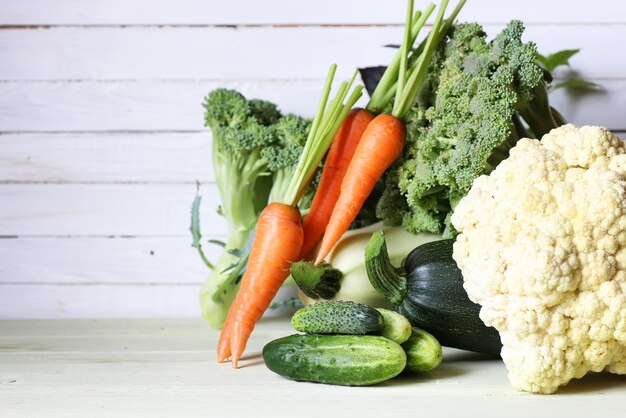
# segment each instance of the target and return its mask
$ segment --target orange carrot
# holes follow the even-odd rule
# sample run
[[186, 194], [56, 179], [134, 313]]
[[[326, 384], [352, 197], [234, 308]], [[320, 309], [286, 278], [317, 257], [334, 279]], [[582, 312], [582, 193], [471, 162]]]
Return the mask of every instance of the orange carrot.
[[387, 114], [382, 114], [375, 117], [368, 125], [357, 147], [341, 184], [340, 196], [333, 210], [318, 253], [315, 264], [321, 263], [336, 243], [347, 230], [361, 208], [377, 182], [385, 171], [402, 152], [405, 138], [405, 130], [404, 123], [394, 116]]
[[334, 63], [329, 70], [320, 102], [305, 145], [291, 180], [285, 192], [280, 196], [280, 200], [270, 204], [263, 210], [257, 221], [255, 236], [251, 247], [246, 270], [242, 279], [241, 286], [229, 311], [218, 344], [218, 361], [222, 362], [231, 356], [235, 369], [256, 323], [261, 317], [289, 273], [291, 262], [298, 260], [303, 241], [302, 219], [297, 205], [321, 161], [343, 121], [362, 93], [362, 87], [357, 85], [347, 97], [356, 77], [356, 71], [350, 82], [341, 83], [333, 100], [327, 102], [336, 68]]
[[[412, 0], [408, 0], [407, 17], [403, 42], [399, 53], [393, 62], [394, 71], [382, 76], [387, 79], [382, 85], [379, 96], [386, 97], [392, 89], [391, 82], [396, 76], [395, 95], [391, 114], [380, 114], [369, 123], [359, 143], [342, 182], [339, 196], [324, 234], [315, 264], [321, 263], [350, 226], [378, 181], [386, 170], [401, 154], [404, 144], [406, 132], [403, 121], [414, 104], [424, 79], [433, 54], [465, 2], [461, 0], [449, 18], [444, 21], [444, 14], [449, 0], [442, 0], [430, 33], [424, 43], [416, 51], [417, 56], [410, 68], [408, 54], [419, 30], [424, 24], [427, 17], [433, 9], [429, 8], [425, 14], [414, 13]], [[367, 108], [376, 109], [375, 103], [370, 101]], [[388, 103], [385, 98], [382, 103]]]
[[331, 216], [332, 211], [340, 194], [341, 183], [363, 133], [370, 122], [375, 116], [367, 110], [359, 108], [354, 108], [348, 114], [334, 138], [326, 159], [319, 184], [308, 213], [303, 222], [304, 240], [301, 251], [300, 258], [306, 258], [321, 239]]
[[296, 261], [302, 245], [303, 235], [300, 211], [295, 207], [280, 203], [271, 203], [261, 213], [257, 224], [255, 236], [248, 263], [238, 292], [235, 300], [229, 311], [218, 345], [218, 361], [222, 362], [232, 355], [233, 366], [237, 367], [238, 360], [243, 352], [248, 338], [252, 332], [256, 323], [264, 313], [280, 287], [289, 274], [289, 269], [291, 262]]

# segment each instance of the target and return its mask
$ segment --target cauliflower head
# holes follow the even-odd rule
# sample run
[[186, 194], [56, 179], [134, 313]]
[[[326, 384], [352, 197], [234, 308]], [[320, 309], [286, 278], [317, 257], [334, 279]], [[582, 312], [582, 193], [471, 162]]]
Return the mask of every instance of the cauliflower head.
[[540, 139], [521, 139], [509, 155], [492, 173], [476, 178], [468, 195], [460, 201], [451, 220], [460, 233], [455, 243], [453, 256], [464, 276], [464, 286], [471, 300], [481, 305], [480, 316], [487, 326], [493, 326], [499, 331], [503, 345], [501, 354], [508, 370], [509, 380], [514, 388], [535, 393], [551, 393], [574, 378], [580, 378], [590, 371], [626, 374], [626, 150], [623, 142], [605, 128], [589, 126], [577, 127], [570, 124], [553, 130]]

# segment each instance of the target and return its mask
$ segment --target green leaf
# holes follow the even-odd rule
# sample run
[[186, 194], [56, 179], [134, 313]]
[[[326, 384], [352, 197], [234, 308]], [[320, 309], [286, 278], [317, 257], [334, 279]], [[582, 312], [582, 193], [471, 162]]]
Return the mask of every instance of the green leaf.
[[192, 242], [191, 246], [197, 249], [199, 254], [201, 258], [204, 263], [209, 269], [214, 270], [214, 266], [208, 259], [204, 253], [202, 249], [201, 240], [202, 236], [200, 230], [200, 224], [199, 209], [201, 202], [202, 198], [199, 194], [199, 182], [196, 182], [196, 195], [192, 203], [191, 214], [191, 219], [190, 230], [192, 237]]
[[569, 66], [569, 60], [581, 50], [579, 49], [571, 49], [569, 50], [562, 50], [552, 54], [545, 56], [541, 54], [537, 53], [537, 61], [547, 70], [551, 72], [558, 67], [566, 65]]
[[220, 240], [212, 239], [210, 240], [207, 241], [207, 242], [218, 246], [225, 249], [226, 243]]
[[577, 79], [573, 79], [569, 80], [566, 80], [558, 83], [551, 86], [550, 90], [553, 91], [562, 88], [578, 89], [591, 90], [596, 90], [601, 89], [599, 85], [593, 82]]
[[191, 213], [191, 219], [190, 230], [192, 237], [192, 247], [197, 249], [200, 245], [201, 235], [200, 228], [199, 209], [201, 202], [202, 198], [199, 194], [199, 183], [197, 183], [196, 194], [192, 204]]
[[269, 309], [273, 310], [285, 307], [300, 308], [304, 306], [302, 302], [297, 298], [290, 298], [285, 300], [277, 302], [272, 302], [269, 307]]

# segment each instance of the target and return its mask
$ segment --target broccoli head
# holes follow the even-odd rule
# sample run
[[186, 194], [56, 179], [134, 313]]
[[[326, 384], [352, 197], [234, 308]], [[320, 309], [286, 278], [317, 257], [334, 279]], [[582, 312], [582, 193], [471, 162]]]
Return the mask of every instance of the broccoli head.
[[385, 176], [386, 188], [377, 204], [377, 216], [392, 225], [401, 225], [409, 232], [443, 232], [447, 238], [457, 234], [449, 221], [450, 215], [459, 200], [466, 195], [476, 177], [491, 171], [502, 161], [520, 138], [529, 135], [522, 120], [527, 124], [534, 135], [542, 135], [557, 126], [547, 99], [546, 85], [549, 75], [536, 61], [537, 51], [533, 43], [523, 43], [521, 39], [524, 28], [521, 22], [513, 21], [489, 43], [482, 27], [475, 23], [461, 24], [453, 27], [440, 47], [429, 68], [429, 74], [422, 89], [431, 93], [419, 95], [407, 120], [407, 140], [402, 155]]

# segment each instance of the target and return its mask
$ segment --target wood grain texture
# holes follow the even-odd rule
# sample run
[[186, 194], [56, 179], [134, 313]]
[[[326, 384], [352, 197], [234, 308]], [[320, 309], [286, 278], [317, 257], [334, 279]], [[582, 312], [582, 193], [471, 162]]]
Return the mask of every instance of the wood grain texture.
[[[188, 236], [189, 232], [191, 204], [195, 195], [195, 184], [29, 184], [2, 184], [0, 188], [0, 201], [11, 203], [0, 205], [0, 235], [11, 236]], [[223, 236], [226, 232], [225, 222], [217, 213], [219, 201], [216, 185], [210, 184], [201, 189], [203, 200], [200, 210], [202, 228], [205, 236]]]
[[[257, 25], [278, 24], [397, 24], [403, 24], [404, 0], [387, 0], [383, 6], [379, 0], [320, 0], [313, 2], [286, 0], [263, 0], [259, 1], [241, 0], [178, 0], [173, 8], [169, 0], [92, 0], [88, 2], [77, 0], [57, 0], [51, 8], [49, 0], [0, 0], [0, 24], [7, 25], [220, 25], [247, 24]], [[506, 0], [476, 0], [468, 2], [461, 15], [463, 19], [502, 22], [515, 18], [534, 23], [575, 23], [596, 22], [609, 23], [624, 22], [619, 0], [597, 0], [591, 8], [586, 0]], [[427, 2], [416, 2], [416, 7], [423, 7]]]
[[207, 93], [218, 87], [235, 88], [251, 98], [263, 98], [277, 103], [283, 111], [308, 116], [313, 115], [323, 80], [295, 81], [280, 80], [260, 82], [256, 81], [185, 81], [171, 82], [149, 81], [125, 82], [96, 82], [0, 83], [0, 131], [8, 132], [139, 131], [199, 131], [204, 129], [202, 102]]
[[[197, 318], [201, 317], [199, 299], [200, 283], [189, 284], [185, 283], [162, 284], [144, 283], [114, 284], [105, 283], [49, 284], [0, 284], [0, 293], [2, 300], [0, 307], [0, 319], [90, 318], [174, 318], [192, 317]], [[274, 300], [281, 301], [297, 296], [293, 286], [280, 289]], [[269, 309], [266, 316], [275, 316], [290, 309], [282, 308], [275, 311]]]
[[60, 133], [10, 134], [0, 135], [0, 182], [137, 182], [144, 183], [191, 182], [198, 181], [211, 183], [214, 179], [211, 156], [211, 134], [209, 130], [191, 133], [146, 132], [142, 133]]
[[[205, 417], [219, 411], [219, 417], [289, 417], [316, 418], [321, 416], [355, 418], [386, 415], [411, 416], [418, 404], [421, 415], [441, 417], [498, 417], [504, 410], [509, 418], [544, 417], [578, 417], [581, 411], [601, 411], [602, 417], [613, 418], [621, 417], [626, 406], [623, 375], [593, 374], [572, 382], [557, 394], [550, 396], [534, 396], [514, 391], [508, 383], [504, 365], [500, 360], [486, 359], [480, 355], [444, 348], [442, 364], [436, 370], [417, 376], [402, 376], [381, 384], [369, 387], [346, 387], [296, 382], [275, 375], [264, 366], [260, 354], [266, 342], [294, 332], [285, 317], [261, 320], [250, 339], [241, 369], [234, 370], [228, 365], [215, 362], [216, 333], [209, 331], [200, 320], [124, 320], [0, 321], [0, 381], [3, 416], [8, 418], [29, 416], [98, 417], [124, 416], [143, 417]], [[311, 406], [311, 399], [324, 400]]]
[[[0, 131], [16, 132], [25, 131], [31, 132], [136, 131], [199, 131], [204, 129], [201, 103], [208, 92], [219, 86], [240, 89], [246, 96], [263, 98], [277, 103], [283, 111], [310, 117], [314, 112], [323, 80], [306, 81], [286, 81], [258, 82], [224, 81], [220, 82], [190, 81], [169, 83], [146, 81], [139, 82], [21, 83], [0, 83]], [[585, 94], [556, 91], [551, 102], [573, 123], [603, 125], [615, 130], [626, 130], [625, 122], [622, 116], [626, 111], [626, 79], [620, 80], [595, 80], [603, 86], [602, 91]], [[362, 98], [361, 105], [367, 100]]]
[[[338, 76], [349, 77], [356, 67], [387, 64], [395, 51], [383, 45], [401, 43], [402, 27], [289, 27], [202, 28], [186, 27], [158, 27], [100, 28], [70, 27], [23, 30], [0, 30], [0, 49], [6, 59], [0, 60], [0, 79], [16, 81], [43, 80], [256, 80], [317, 79], [324, 77], [331, 63], [338, 63]], [[525, 38], [536, 42], [540, 51], [546, 54], [563, 49], [581, 48], [581, 52], [570, 61], [573, 68], [585, 78], [626, 78], [626, 55], [614, 52], [623, 50], [622, 41], [626, 36], [626, 23], [622, 25], [543, 25], [529, 26], [525, 32]], [[493, 37], [503, 28], [502, 24], [486, 24], [485, 31]]]
[[[206, 280], [211, 271], [203, 263], [196, 249], [191, 247], [191, 237], [179, 237], [93, 238], [68, 237], [34, 238], [25, 237], [0, 239], [0, 284], [66, 284], [70, 285], [117, 284], [123, 285], [138, 284], [155, 285], [153, 284], [198, 286]], [[216, 245], [208, 243], [209, 238], [224, 240], [224, 236], [203, 236], [203, 251], [209, 259], [215, 261], [221, 252], [221, 248]]]

